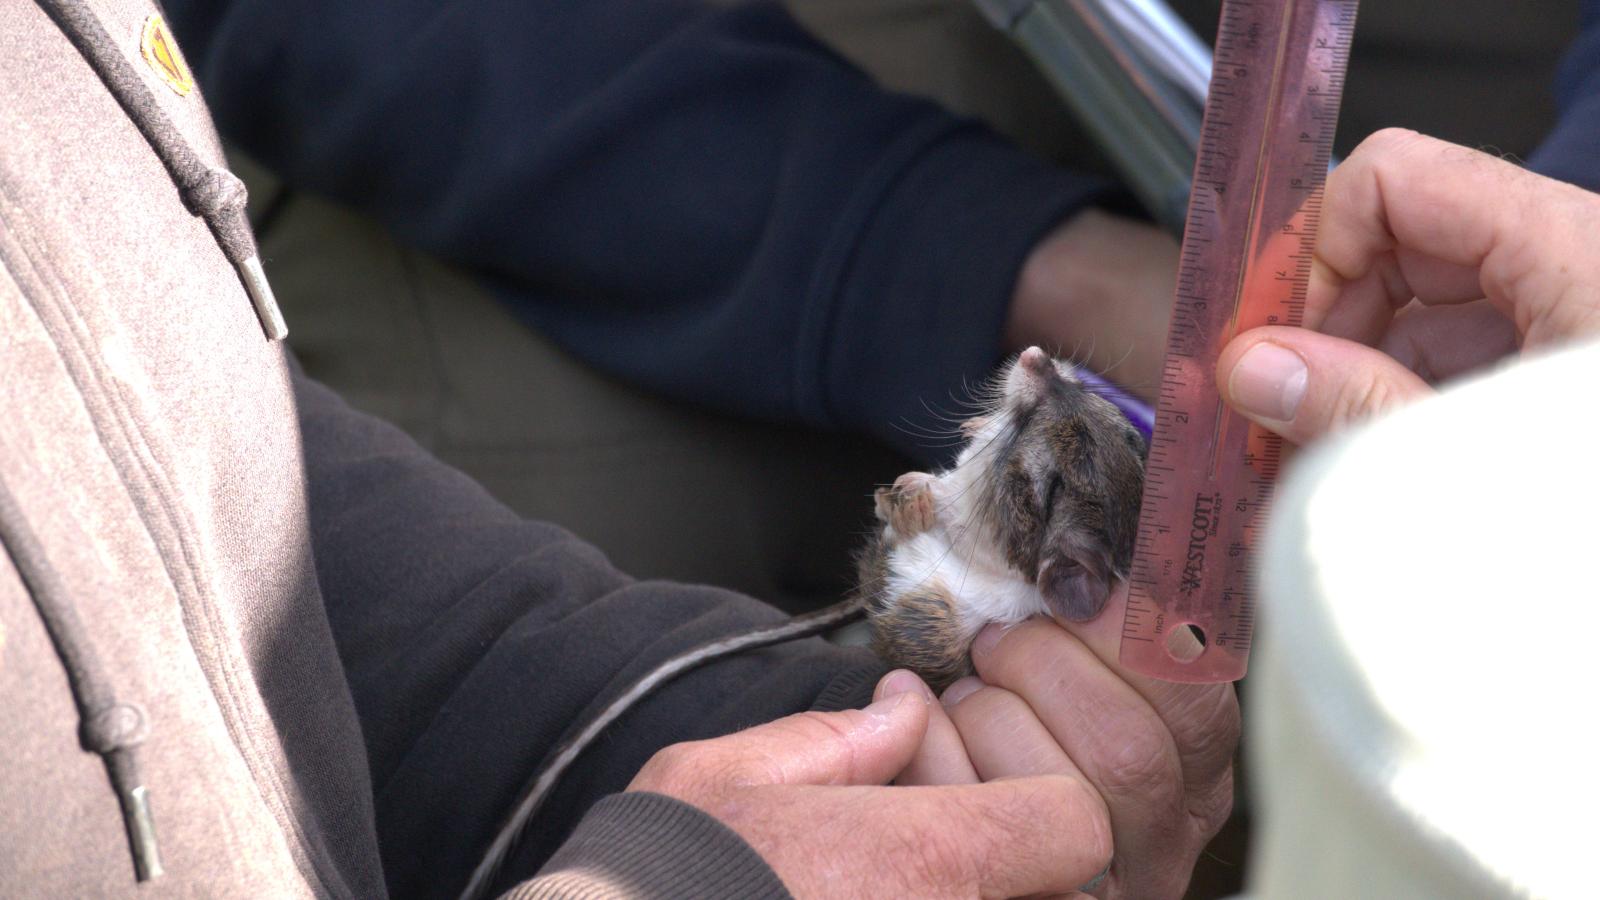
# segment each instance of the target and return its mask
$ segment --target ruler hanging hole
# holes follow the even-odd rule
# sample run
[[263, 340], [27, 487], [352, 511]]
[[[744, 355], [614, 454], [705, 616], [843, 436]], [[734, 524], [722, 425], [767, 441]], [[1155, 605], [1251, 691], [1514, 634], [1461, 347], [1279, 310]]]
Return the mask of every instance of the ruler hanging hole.
[[1164, 643], [1167, 652], [1171, 658], [1181, 663], [1189, 663], [1198, 659], [1206, 651], [1206, 636], [1203, 630], [1197, 625], [1189, 623], [1174, 628], [1170, 630]]

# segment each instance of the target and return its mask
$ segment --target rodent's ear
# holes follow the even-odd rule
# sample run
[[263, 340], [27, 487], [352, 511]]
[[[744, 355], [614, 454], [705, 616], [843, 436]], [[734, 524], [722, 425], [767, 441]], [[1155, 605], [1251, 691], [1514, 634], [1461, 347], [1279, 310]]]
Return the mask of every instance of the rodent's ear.
[[1042, 597], [1052, 615], [1070, 622], [1083, 622], [1093, 619], [1104, 607], [1111, 593], [1110, 580], [1103, 565], [1086, 565], [1063, 554], [1053, 554], [1041, 564], [1036, 583]]

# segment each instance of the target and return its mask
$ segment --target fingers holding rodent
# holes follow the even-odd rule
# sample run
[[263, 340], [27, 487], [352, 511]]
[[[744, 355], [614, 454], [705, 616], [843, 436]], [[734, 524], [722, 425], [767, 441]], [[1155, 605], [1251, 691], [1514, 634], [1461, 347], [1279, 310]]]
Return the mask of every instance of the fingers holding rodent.
[[1182, 783], [1194, 812], [1219, 829], [1232, 804], [1224, 804], [1220, 812], [1212, 798], [1222, 793], [1217, 786], [1231, 781], [1232, 767], [1241, 729], [1237, 695], [1230, 684], [1180, 684], [1151, 678], [1126, 668], [1120, 661], [1121, 630], [1128, 591], [1126, 583], [1116, 586], [1105, 613], [1091, 622], [1059, 626], [1046, 620], [1031, 620], [1007, 630], [994, 626], [975, 643], [973, 655], [981, 673], [996, 668], [990, 657], [998, 657], [1015, 669], [1039, 668], [1033, 678], [1050, 671], [1041, 660], [1061, 637], [1050, 629], [1061, 630], [1088, 650], [1111, 675], [1142, 698], [1160, 719], [1177, 751], [1182, 771]]
[[922, 743], [933, 704], [919, 686], [897, 679], [882, 686], [882, 698], [864, 710], [798, 714], [721, 738], [675, 745], [657, 753], [641, 770], [628, 789], [663, 793], [698, 807], [730, 827], [762, 855], [797, 896], [824, 896], [837, 889], [836, 872], [847, 871], [862, 878], [860, 888], [867, 896], [1012, 896], [1073, 890], [1103, 869], [1111, 855], [1111, 831], [1106, 806], [1082, 778], [1046, 775], [994, 783], [924, 787], [885, 787], [880, 784], [906, 767]]
[[878, 700], [899, 694], [914, 694], [928, 704], [928, 723], [924, 738], [911, 760], [894, 780], [898, 785], [974, 784], [979, 781], [959, 731], [925, 683], [909, 670], [896, 670], [881, 678], [873, 697]]
[[1528, 346], [1600, 332], [1600, 267], [1586, 247], [1594, 222], [1600, 219], [1600, 197], [1529, 172], [1488, 155], [1406, 131], [1390, 129], [1371, 136], [1329, 177], [1307, 305], [1306, 325], [1319, 329], [1337, 305], [1367, 309], [1400, 308], [1414, 296], [1426, 302], [1466, 302], [1486, 295], [1518, 326]]
[[[976, 772], [985, 782], [1045, 774], [1065, 776], [1087, 783], [1086, 777], [1024, 699], [1005, 689], [985, 685], [978, 677], [970, 676], [957, 682], [946, 690], [941, 702], [950, 710], [951, 720], [964, 738], [966, 751]], [[1079, 886], [1093, 882], [1098, 889], [1106, 880], [1104, 870]], [[1087, 896], [1075, 891], [1075, 896]]]
[[[1166, 715], [1090, 647], [1052, 622], [1036, 620], [982, 635], [974, 649], [974, 662], [988, 687], [957, 703], [951, 714], [964, 736], [980, 774], [985, 774], [984, 749], [964, 725], [970, 715], [1005, 716], [1000, 697], [1010, 694], [1020, 699], [1106, 801], [1115, 833], [1117, 858], [1110, 877], [1111, 895], [1134, 897], [1180, 896], [1197, 855], [1231, 810], [1224, 787], [1231, 786], [1231, 760], [1238, 733], [1237, 707], [1229, 685], [1147, 685]], [[964, 712], [963, 706], [990, 697], [991, 709]]]
[[916, 787], [843, 787], [781, 786], [735, 789], [733, 799], [703, 807], [735, 831], [770, 863], [794, 895], [801, 898], [835, 896], [839, 889], [838, 872], [850, 872], [859, 896], [910, 897], [1004, 897], [1072, 891], [1102, 871], [1111, 855], [1111, 833], [1103, 802], [1085, 782], [1065, 776], [1037, 776], [976, 785]]
[[1005, 689], [986, 685], [974, 678], [954, 685], [944, 696], [951, 720], [964, 738], [967, 753], [978, 776], [984, 781], [1040, 774], [1058, 774], [1083, 779], [1084, 774], [1024, 699]]
[[906, 810], [905, 815], [918, 817], [927, 846], [941, 840], [953, 840], [957, 846], [954, 854], [973, 869], [978, 895], [1007, 897], [1072, 891], [1104, 872], [1112, 857], [1112, 831], [1105, 806], [1093, 789], [1080, 778], [1058, 775], [1039, 775], [975, 785], [902, 789], [940, 792], [926, 807]]
[[[973, 646], [974, 663], [988, 689], [972, 695], [979, 699], [997, 687], [1020, 699], [1107, 800], [1116, 816], [1120, 804], [1158, 816], [1170, 816], [1183, 786], [1177, 750], [1165, 725], [1151, 705], [1079, 640], [1046, 620], [1031, 620], [1006, 629], [991, 626]], [[950, 710], [960, 728], [967, 698]]]
[[884, 785], [909, 764], [926, 733], [930, 704], [914, 694], [897, 694], [874, 703], [865, 709], [836, 712], [804, 712], [714, 739], [672, 745], [656, 753], [634, 778], [628, 790], [647, 790], [670, 795], [693, 802], [692, 796], [716, 790], [723, 781], [749, 784]]

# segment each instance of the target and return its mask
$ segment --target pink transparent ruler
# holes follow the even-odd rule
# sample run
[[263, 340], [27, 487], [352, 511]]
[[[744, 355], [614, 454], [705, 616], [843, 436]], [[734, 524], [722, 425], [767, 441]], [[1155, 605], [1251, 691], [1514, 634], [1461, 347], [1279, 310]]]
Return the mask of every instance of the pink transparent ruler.
[[1253, 633], [1253, 548], [1264, 521], [1282, 450], [1280, 441], [1223, 406], [1213, 374], [1220, 350], [1236, 333], [1265, 324], [1298, 325], [1302, 318], [1316, 230], [1357, 9], [1357, 0], [1225, 0], [1185, 230], [1175, 304], [1151, 446], [1120, 654], [1125, 665], [1153, 677], [1182, 682], [1228, 682], [1244, 676]]

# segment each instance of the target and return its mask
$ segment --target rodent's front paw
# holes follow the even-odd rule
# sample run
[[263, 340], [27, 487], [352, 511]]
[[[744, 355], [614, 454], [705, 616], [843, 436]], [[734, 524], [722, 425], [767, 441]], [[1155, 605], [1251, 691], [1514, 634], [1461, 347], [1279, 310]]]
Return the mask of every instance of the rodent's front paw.
[[932, 528], [936, 521], [936, 507], [933, 487], [937, 479], [933, 476], [923, 472], [909, 472], [898, 477], [892, 487], [879, 489], [875, 492], [876, 512], [879, 519], [888, 524], [903, 538], [922, 533]]

